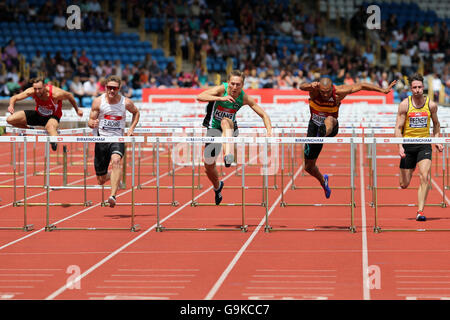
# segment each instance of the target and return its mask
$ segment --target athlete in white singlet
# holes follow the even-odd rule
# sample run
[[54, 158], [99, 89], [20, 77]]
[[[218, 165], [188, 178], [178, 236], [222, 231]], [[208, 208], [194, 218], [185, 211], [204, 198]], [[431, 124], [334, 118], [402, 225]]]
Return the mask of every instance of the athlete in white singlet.
[[[125, 132], [126, 114], [127, 110], [133, 115], [130, 127], [126, 133], [127, 136], [131, 136], [139, 120], [140, 115], [139, 111], [131, 100], [119, 94], [121, 82], [120, 77], [114, 76], [109, 76], [106, 81], [106, 92], [93, 100], [90, 116], [88, 123], [89, 127], [93, 129], [94, 136], [123, 136]], [[101, 186], [111, 179], [111, 193], [108, 202], [111, 208], [115, 207], [116, 201], [116, 195], [120, 181], [122, 163], [122, 159], [125, 153], [125, 147], [124, 143], [95, 143], [95, 152], [94, 165], [98, 182]], [[110, 163], [112, 168], [110, 173], [107, 171]]]

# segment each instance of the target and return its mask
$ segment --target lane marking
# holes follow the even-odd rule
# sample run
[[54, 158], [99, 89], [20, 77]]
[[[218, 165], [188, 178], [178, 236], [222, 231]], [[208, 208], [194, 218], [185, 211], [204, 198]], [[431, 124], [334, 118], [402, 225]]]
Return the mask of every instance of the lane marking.
[[[244, 244], [239, 250], [234, 257], [230, 263], [213, 286], [204, 299], [207, 300], [211, 300], [217, 292], [244, 252], [253, 240], [261, 228], [265, 223], [265, 215], [261, 220], [258, 225]], [[290, 187], [292, 183], [292, 180], [295, 180], [302, 170], [303, 169], [303, 165], [299, 167], [293, 178], [294, 179], [290, 179], [284, 190], [285, 193]], [[281, 193], [269, 209], [268, 216], [272, 213], [275, 207], [281, 200]]]
[[359, 146], [359, 159], [360, 175], [361, 209], [361, 218], [362, 240], [362, 258], [363, 292], [363, 300], [371, 300], [369, 285], [369, 279], [368, 272], [369, 268], [368, 259], [368, 251], [367, 230], [366, 211], [365, 188], [364, 176], [363, 155], [363, 146], [361, 143]]

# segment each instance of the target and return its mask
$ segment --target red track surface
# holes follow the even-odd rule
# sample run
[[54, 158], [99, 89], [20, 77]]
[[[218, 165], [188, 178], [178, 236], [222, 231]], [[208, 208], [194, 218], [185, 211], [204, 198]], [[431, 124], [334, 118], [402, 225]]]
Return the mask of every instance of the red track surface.
[[[183, 299], [190, 300], [213, 299], [418, 299], [441, 299], [450, 297], [449, 232], [388, 232], [374, 233], [374, 210], [369, 204], [372, 200], [365, 149], [360, 145], [356, 151], [355, 210], [356, 233], [349, 232], [351, 207], [297, 206], [280, 207], [281, 193], [280, 176], [276, 179], [277, 189], [269, 189], [269, 225], [274, 228], [313, 228], [319, 230], [339, 228], [344, 231], [282, 231], [265, 232], [265, 208], [261, 206], [246, 206], [245, 219], [249, 231], [172, 231], [156, 232], [156, 206], [136, 206], [135, 223], [140, 225], [140, 232], [101, 230], [62, 230], [46, 231], [46, 207], [28, 207], [28, 223], [34, 225], [34, 231], [0, 230], [0, 299]], [[291, 176], [284, 179], [285, 203], [350, 203], [350, 190], [335, 187], [349, 187], [349, 145], [325, 145], [318, 163], [323, 173], [331, 174], [332, 196], [328, 201], [314, 179], [304, 174], [298, 158], [294, 169], [296, 190], [291, 189]], [[241, 226], [241, 206], [207, 206], [191, 207], [191, 189], [176, 189], [175, 196], [180, 206], [160, 206], [161, 225], [165, 227], [220, 228]], [[60, 227], [130, 227], [131, 206], [101, 207], [101, 190], [88, 190], [88, 198], [94, 206], [50, 207], [50, 222]], [[383, 228], [450, 228], [448, 208], [426, 207], [427, 222], [415, 222], [415, 207], [380, 207], [378, 224]], [[0, 188], [0, 227], [23, 227], [23, 207], [12, 207], [13, 188]], [[378, 189], [378, 203], [416, 203], [418, 190]], [[398, 173], [398, 159], [379, 159], [379, 186], [398, 186], [398, 177], [380, 175]], [[83, 202], [83, 190], [50, 191], [50, 202]], [[201, 175], [202, 189], [195, 189], [195, 196], [200, 203], [213, 203], [214, 196], [207, 178]], [[442, 202], [442, 177], [436, 177], [433, 165], [433, 188], [428, 195], [428, 203]], [[156, 190], [139, 188], [135, 193], [135, 203], [156, 202]], [[192, 186], [191, 167], [177, 169], [176, 186]], [[241, 186], [241, 176], [235, 176], [236, 167], [223, 169], [225, 186]], [[225, 188], [223, 203], [241, 202], [241, 188]], [[263, 198], [261, 189], [247, 189], [245, 193], [246, 203], [260, 204]], [[28, 202], [45, 202], [45, 189], [28, 189]], [[118, 203], [131, 202], [131, 177], [127, 176], [127, 188], [119, 192]], [[162, 158], [161, 185], [172, 185], [165, 158]], [[0, 158], [0, 172], [11, 172], [9, 152], [5, 152]], [[43, 184], [43, 176], [34, 176], [29, 164], [28, 185]], [[261, 176], [246, 176], [246, 186], [261, 186]], [[160, 202], [172, 202], [171, 189], [162, 189]], [[140, 183], [154, 186], [156, 177], [142, 174]], [[379, 147], [378, 154], [396, 155], [396, 148]], [[42, 170], [43, 146], [38, 144], [38, 170]], [[96, 185], [93, 166], [89, 162], [89, 185]], [[82, 185], [82, 176], [69, 176], [69, 183]], [[1, 185], [13, 184], [11, 176], [0, 176]], [[51, 185], [61, 185], [62, 176], [51, 176]], [[81, 165], [71, 165], [68, 172], [82, 172]], [[259, 173], [260, 166], [246, 168], [246, 173]], [[61, 172], [62, 165], [52, 164], [52, 172]], [[23, 199], [23, 188], [17, 188], [17, 200]], [[149, 174], [152, 167], [146, 164], [141, 172]], [[145, 162], [151, 162], [151, 152], [145, 152]], [[17, 184], [23, 186], [23, 177], [18, 177]], [[418, 177], [414, 177], [412, 187], [417, 186]], [[270, 176], [269, 182], [272, 187], [275, 181]]]

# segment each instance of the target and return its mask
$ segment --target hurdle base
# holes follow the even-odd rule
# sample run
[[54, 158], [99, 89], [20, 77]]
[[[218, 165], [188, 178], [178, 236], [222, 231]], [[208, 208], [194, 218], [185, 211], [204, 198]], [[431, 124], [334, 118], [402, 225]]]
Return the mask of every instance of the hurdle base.
[[[81, 203], [27, 203], [26, 206], [59, 206], [63, 207], [80, 206], [89, 207], [93, 205], [93, 202], [89, 200], [89, 201]], [[12, 205], [15, 207], [25, 206], [25, 203], [21, 201], [18, 201]]]
[[221, 203], [218, 205], [217, 205], [214, 203], [200, 203], [196, 201], [192, 201], [194, 202], [191, 202], [191, 207], [204, 206], [218, 206], [216, 207], [223, 206], [263, 206], [266, 204], [256, 203], [243, 203], [245, 204], [239, 203]]
[[246, 232], [248, 231], [248, 227], [246, 224], [245, 226], [241, 226], [236, 228], [212, 228], [192, 227], [187, 227], [171, 228], [167, 228], [162, 226], [158, 226], [155, 228], [156, 232], [171, 231], [237, 231]]
[[407, 229], [383, 229], [380, 227], [375, 227], [374, 230], [375, 233], [388, 232], [449, 232], [450, 230], [450, 229], [433, 229], [435, 228], [429, 229], [425, 228]]
[[30, 231], [34, 230], [34, 225], [32, 224], [28, 224], [30, 225], [25, 225], [22, 227], [0, 227], [0, 230], [15, 230]]
[[307, 206], [324, 207], [333, 206], [346, 207], [350, 206], [355, 206], [355, 204], [338, 204], [340, 203], [329, 204], [315, 203], [317, 204], [311, 203], [307, 204], [299, 203], [291, 203], [283, 202], [282, 205], [282, 207], [295, 206], [302, 206], [300, 207]]
[[282, 231], [300, 231], [307, 232], [320, 231], [324, 232], [329, 231], [340, 231], [338, 232], [346, 231], [352, 233], [356, 233], [356, 227], [354, 226], [349, 226], [351, 227], [339, 228], [281, 228], [265, 227], [265, 231], [267, 232]]
[[[409, 207], [415, 207], [419, 206], [416, 204], [377, 204], [378, 207], [404, 207], [402, 206]], [[444, 202], [440, 202], [442, 203], [429, 204], [425, 204], [425, 206], [433, 207], [437, 207], [446, 208], [447, 206], [448, 205]], [[371, 204], [372, 208], [374, 205], [372, 202]]]
[[140, 231], [140, 225], [137, 224], [132, 226], [129, 228], [118, 228], [98, 227], [57, 227], [56, 225], [52, 224], [50, 225], [45, 227], [45, 231], [52, 232], [50, 231], [73, 230], [77, 231], [81, 230], [94, 231], [100, 230], [113, 231], [123, 230], [126, 231], [136, 232]]

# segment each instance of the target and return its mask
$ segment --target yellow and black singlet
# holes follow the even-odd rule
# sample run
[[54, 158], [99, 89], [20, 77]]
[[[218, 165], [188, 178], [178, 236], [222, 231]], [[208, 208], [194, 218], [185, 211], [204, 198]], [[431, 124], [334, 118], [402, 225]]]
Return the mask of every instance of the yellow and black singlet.
[[410, 95], [408, 98], [408, 109], [406, 117], [406, 121], [402, 131], [403, 137], [430, 137], [430, 122], [431, 114], [429, 106], [429, 97], [427, 97], [423, 106], [419, 108], [415, 107], [412, 102], [412, 98]]

